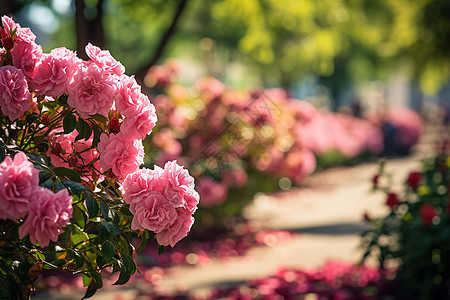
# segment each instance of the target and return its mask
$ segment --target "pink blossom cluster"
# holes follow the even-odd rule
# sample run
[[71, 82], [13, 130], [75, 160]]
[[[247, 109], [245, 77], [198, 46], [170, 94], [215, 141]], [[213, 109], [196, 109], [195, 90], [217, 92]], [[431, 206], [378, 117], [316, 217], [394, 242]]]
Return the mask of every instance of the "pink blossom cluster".
[[201, 196], [200, 205], [209, 207], [222, 204], [233, 189], [239, 190], [250, 180], [256, 180], [256, 176], [286, 177], [295, 184], [299, 184], [317, 168], [317, 158], [332, 151], [336, 151], [349, 160], [365, 153], [378, 154], [383, 150], [383, 136], [380, 128], [366, 120], [345, 114], [319, 110], [308, 102], [294, 99], [283, 89], [256, 89], [245, 91], [232, 90], [217, 79], [209, 77], [198, 80], [195, 84], [195, 89], [187, 89], [175, 83], [174, 78], [176, 74], [168, 64], [151, 68], [147, 78], [156, 78], [158, 74], [167, 74], [160, 81], [165, 93], [155, 95], [154, 103], [159, 113], [160, 130], [156, 132], [151, 142], [160, 152], [155, 156], [160, 164], [176, 158], [190, 165], [197, 171], [193, 175], [199, 179], [198, 190]]
[[[107, 51], [89, 43], [85, 48], [88, 60], [80, 59], [75, 52], [63, 47], [54, 49], [48, 53], [43, 53], [41, 46], [36, 44], [34, 34], [27, 28], [23, 28], [6, 15], [2, 17], [0, 60], [0, 117], [21, 125], [30, 112], [39, 116], [35, 130], [36, 145], [45, 140], [49, 148], [43, 151], [50, 159], [53, 166], [71, 169], [77, 172], [89, 187], [96, 186], [102, 179], [114, 179], [118, 185], [131, 186], [129, 181], [123, 182], [128, 175], [148, 172], [140, 169], [144, 159], [143, 141], [152, 131], [157, 121], [155, 108], [134, 78], [126, 75], [124, 66]], [[167, 164], [164, 172], [154, 171], [155, 181], [168, 187], [161, 191], [156, 189], [150, 198], [155, 203], [159, 214], [167, 210], [166, 219], [158, 221], [158, 226], [148, 226], [154, 221], [143, 207], [151, 204], [149, 199], [139, 204], [133, 202], [131, 209], [135, 217], [131, 226], [135, 229], [149, 229], [158, 233], [158, 240], [165, 245], [173, 245], [187, 233], [193, 221], [192, 214], [195, 210], [198, 200], [198, 195], [194, 188], [193, 178], [173, 161]], [[29, 214], [20, 232], [22, 236], [29, 233], [32, 241], [38, 241], [42, 244], [46, 244], [44, 237], [53, 240], [57, 238], [58, 230], [49, 231], [45, 234], [32, 230], [41, 219], [47, 218], [44, 212], [34, 207], [33, 214]], [[43, 192], [34, 200], [50, 213], [61, 212], [61, 219], [52, 219], [58, 226], [69, 220], [70, 214], [62, 215], [68, 190], [54, 195], [54, 199], [59, 199], [63, 206], [54, 206], [53, 201], [49, 200], [50, 194]], [[3, 213], [5, 218], [17, 219], [25, 216], [30, 205], [24, 197], [15, 200], [12, 205], [16, 208]], [[3, 177], [3, 187], [9, 186], [9, 177]], [[38, 175], [33, 175], [33, 186], [37, 186]], [[47, 225], [38, 225], [43, 229]], [[45, 105], [53, 101], [53, 105]]]
[[8, 155], [0, 165], [0, 219], [15, 221], [22, 218], [26, 218], [24, 223], [19, 227], [19, 237], [23, 238], [29, 235], [31, 243], [35, 244], [39, 243], [41, 247], [47, 246], [50, 240], [57, 241], [62, 229], [69, 221], [72, 215], [72, 198], [69, 194], [67, 188], [55, 193], [48, 189], [39, 186], [39, 172], [28, 159], [26, 155], [22, 152], [18, 152], [13, 159]]
[[184, 168], [180, 166], [174, 161], [170, 161], [165, 164], [164, 169], [157, 167], [153, 170], [149, 169], [141, 169], [128, 175], [123, 182], [123, 197], [126, 203], [130, 204], [130, 210], [134, 217], [131, 226], [132, 230], [143, 230], [147, 229], [156, 233], [156, 237], [159, 244], [164, 246], [171, 245], [172, 247], [180, 240], [187, 235], [194, 221], [192, 214], [196, 211], [199, 200], [199, 196], [194, 187], [194, 180]]
[[[143, 162], [143, 151], [142, 140], [151, 132], [157, 121], [155, 109], [134, 78], [125, 75], [123, 65], [112, 57], [108, 51], [90, 44], [85, 47], [89, 60], [84, 62], [72, 51], [63, 47], [54, 49], [49, 53], [43, 53], [40, 46], [35, 44], [35, 35], [28, 29], [22, 28], [9, 17], [3, 16], [2, 21], [1, 41], [5, 48], [1, 52], [10, 51], [13, 65], [7, 65], [7, 57], [2, 54], [2, 65], [0, 69], [0, 105], [2, 113], [12, 121], [22, 116], [25, 111], [29, 110], [35, 99], [31, 99], [30, 88], [34, 94], [50, 97], [58, 97], [64, 94], [68, 95], [67, 102], [81, 118], [87, 119], [98, 114], [108, 117], [112, 125], [109, 136], [103, 133], [98, 147], [100, 154], [100, 167], [96, 166], [99, 173], [110, 170], [119, 178], [124, 179], [128, 173], [136, 171]], [[75, 165], [81, 162], [86, 166], [99, 156], [95, 149], [83, 155], [73, 155], [78, 153], [77, 148], [87, 149], [92, 142], [92, 137], [83, 144], [73, 142], [74, 135], [62, 136], [57, 130], [52, 136], [52, 163], [60, 166]], [[64, 153], [59, 156], [61, 143], [65, 144]]]

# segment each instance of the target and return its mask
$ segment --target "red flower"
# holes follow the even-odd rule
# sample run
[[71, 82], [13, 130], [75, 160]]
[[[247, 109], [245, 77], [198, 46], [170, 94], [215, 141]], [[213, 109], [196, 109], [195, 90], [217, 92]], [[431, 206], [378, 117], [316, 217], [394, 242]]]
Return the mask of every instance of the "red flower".
[[378, 185], [380, 175], [379, 174], [375, 174], [372, 179], [373, 186], [375, 189]]
[[110, 122], [109, 125], [109, 129], [111, 133], [118, 133], [120, 130], [120, 125], [119, 118], [115, 117], [112, 117]]
[[50, 123], [51, 120], [50, 119], [49, 115], [45, 114], [47, 115], [43, 115], [42, 118], [42, 124], [46, 126]]
[[408, 180], [407, 178], [407, 183], [411, 188], [416, 189], [419, 185], [422, 179], [422, 177], [420, 173], [418, 172], [411, 172], [409, 175]]
[[397, 195], [394, 193], [389, 193], [388, 196], [386, 203], [389, 207], [393, 208], [395, 206], [399, 204], [399, 201]]
[[436, 213], [433, 205], [428, 203], [424, 203], [420, 208], [420, 212], [422, 220], [423, 225], [428, 226], [432, 224], [432, 220], [436, 215]]

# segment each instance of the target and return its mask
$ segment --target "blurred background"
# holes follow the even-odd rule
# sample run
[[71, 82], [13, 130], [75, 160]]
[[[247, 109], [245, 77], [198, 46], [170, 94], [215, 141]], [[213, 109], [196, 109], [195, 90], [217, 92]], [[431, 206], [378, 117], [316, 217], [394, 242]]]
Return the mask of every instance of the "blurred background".
[[[142, 275], [120, 290], [109, 287], [94, 297], [125, 299], [188, 299], [199, 289], [207, 299], [282, 299], [271, 284], [275, 281], [282, 286], [303, 278], [302, 299], [330, 299], [341, 292], [343, 274], [363, 276], [367, 283], [349, 284], [351, 288], [365, 288], [368, 282], [379, 291], [384, 290], [371, 275], [380, 271], [356, 269], [363, 250], [355, 250], [361, 242], [359, 235], [368, 228], [367, 221], [391, 213], [384, 196], [368, 193], [375, 188], [382, 171], [378, 162], [384, 161], [394, 176], [387, 181], [399, 190], [410, 172], [421, 170], [420, 159], [437, 154], [448, 154], [450, 148], [448, 124], [450, 120], [450, 2], [446, 0], [321, 0], [245, 0], [46, 0], [1, 0], [0, 14], [11, 16], [24, 27], [30, 27], [45, 52], [63, 46], [76, 51], [79, 57], [86, 58], [84, 47], [89, 42], [109, 52], [126, 67], [126, 74], [135, 76], [156, 107], [159, 123], [146, 143], [146, 164], [150, 166], [176, 159], [194, 176], [201, 198], [195, 224], [189, 237], [159, 257], [153, 244], [137, 256]], [[38, 299], [79, 299], [83, 292], [71, 292], [74, 287], [82, 288], [81, 280], [46, 274], [36, 287], [48, 291], [37, 295]], [[203, 291], [237, 283], [244, 284], [233, 292]], [[245, 280], [271, 275], [273, 281], [249, 282]], [[274, 273], [282, 267], [296, 268], [294, 273]], [[326, 282], [329, 289], [318, 289], [312, 282]], [[447, 282], [432, 277], [432, 284], [450, 286]], [[301, 273], [304, 268], [321, 268], [315, 273]], [[384, 299], [371, 290], [367, 299]], [[248, 298], [225, 298], [234, 293]], [[330, 258], [340, 262], [325, 264]]]
[[248, 1], [244, 3], [240, 1], [154, 0], [51, 0], [45, 1], [3, 0], [0, 13], [11, 15], [20, 23], [31, 28], [46, 51], [61, 46], [76, 50], [80, 56], [84, 56], [84, 47], [88, 41], [109, 51], [127, 67], [127, 73], [143, 78], [149, 67], [173, 56], [183, 64], [181, 82], [188, 84], [205, 75], [210, 75], [234, 87], [258, 86], [287, 88], [296, 98], [318, 96], [332, 109], [362, 101], [369, 106], [375, 92], [392, 102], [420, 109], [424, 101], [443, 101], [448, 90], [449, 64], [449, 18], [450, 4], [444, 0], [403, 1], [397, 0], [370, 1], [366, 0], [331, 1]]

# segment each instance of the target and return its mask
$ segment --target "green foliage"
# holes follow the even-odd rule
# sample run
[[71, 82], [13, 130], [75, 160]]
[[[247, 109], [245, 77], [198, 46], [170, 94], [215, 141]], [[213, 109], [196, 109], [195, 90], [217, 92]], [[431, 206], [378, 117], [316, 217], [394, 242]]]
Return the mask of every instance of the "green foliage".
[[[385, 218], [372, 220], [373, 228], [363, 234], [363, 246], [367, 249], [363, 259], [374, 254], [378, 259], [380, 267], [387, 267], [398, 264], [398, 269], [394, 282], [396, 286], [395, 295], [403, 299], [444, 299], [449, 297], [450, 272], [449, 268], [450, 262], [450, 201], [448, 197], [448, 193], [450, 174], [450, 157], [443, 155], [425, 161], [422, 172], [409, 177], [399, 204], [393, 206], [391, 211]], [[376, 185], [376, 188], [391, 193], [390, 187]], [[414, 176], [421, 179], [418, 184], [414, 184]], [[381, 167], [381, 176], [386, 175]]]

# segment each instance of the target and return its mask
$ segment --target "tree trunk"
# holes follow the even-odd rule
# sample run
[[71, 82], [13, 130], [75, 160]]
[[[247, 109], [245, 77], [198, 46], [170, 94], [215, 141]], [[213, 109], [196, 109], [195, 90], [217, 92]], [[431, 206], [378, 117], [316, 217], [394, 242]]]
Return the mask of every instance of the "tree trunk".
[[136, 73], [136, 78], [138, 82], [142, 85], [144, 78], [147, 73], [148, 69], [157, 63], [157, 61], [161, 58], [168, 43], [170, 39], [176, 31], [177, 24], [186, 6], [187, 0], [181, 0], [178, 6], [175, 14], [170, 25], [162, 36], [157, 48], [150, 61], [139, 69]]
[[[104, 0], [98, 0], [96, 7], [87, 7], [84, 0], [75, 0], [75, 6], [76, 10], [75, 17], [76, 28], [77, 42], [77, 53], [80, 58], [86, 59], [88, 58], [85, 52], [85, 46], [90, 43], [103, 49], [104, 43], [103, 16], [103, 6]], [[90, 10], [91, 13], [94, 12], [93, 16], [87, 17], [87, 10]]]

